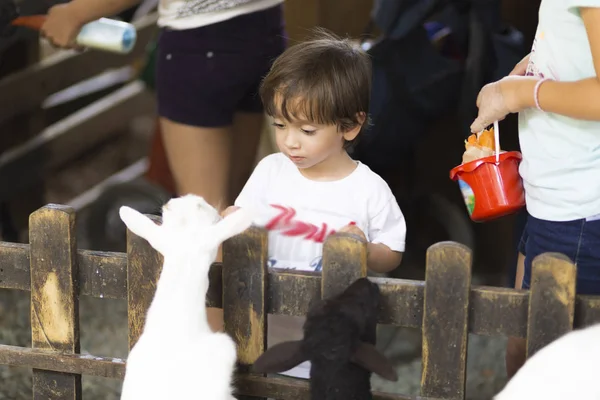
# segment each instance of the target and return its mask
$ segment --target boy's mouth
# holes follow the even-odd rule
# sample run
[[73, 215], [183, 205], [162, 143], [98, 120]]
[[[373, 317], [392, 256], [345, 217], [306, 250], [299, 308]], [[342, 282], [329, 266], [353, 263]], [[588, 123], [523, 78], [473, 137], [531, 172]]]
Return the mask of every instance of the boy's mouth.
[[289, 155], [290, 160], [291, 160], [296, 163], [305, 160], [305, 157], [293, 156]]

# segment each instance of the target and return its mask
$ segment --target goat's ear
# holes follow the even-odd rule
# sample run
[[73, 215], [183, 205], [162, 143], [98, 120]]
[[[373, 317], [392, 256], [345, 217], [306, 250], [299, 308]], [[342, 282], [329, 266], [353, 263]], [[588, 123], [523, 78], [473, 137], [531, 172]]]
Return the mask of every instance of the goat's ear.
[[398, 381], [398, 376], [391, 362], [372, 344], [361, 342], [358, 347], [352, 359], [354, 363], [376, 374], [389, 381]]
[[148, 241], [151, 246], [160, 251], [161, 247], [161, 235], [160, 226], [156, 224], [148, 217], [128, 206], [120, 206], [119, 213], [120, 217], [130, 231], [140, 237]]
[[254, 215], [252, 211], [245, 208], [240, 208], [226, 216], [214, 226], [214, 234], [213, 238], [220, 244], [230, 238], [243, 232], [250, 227], [253, 221]]
[[298, 365], [307, 360], [307, 359], [301, 352], [301, 341], [287, 341], [275, 345], [270, 348], [261, 355], [258, 358], [253, 365], [252, 370], [258, 373], [277, 373], [284, 372]]

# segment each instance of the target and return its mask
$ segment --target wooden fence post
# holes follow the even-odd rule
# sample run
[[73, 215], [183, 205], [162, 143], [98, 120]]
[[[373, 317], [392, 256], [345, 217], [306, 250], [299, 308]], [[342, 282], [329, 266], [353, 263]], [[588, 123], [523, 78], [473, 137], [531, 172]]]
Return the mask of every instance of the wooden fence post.
[[531, 357], [536, 352], [554, 340], [572, 330], [574, 318], [576, 287], [576, 267], [566, 256], [556, 253], [547, 253], [537, 256], [533, 261], [531, 285], [529, 303], [527, 329], [527, 358]]
[[[128, 333], [129, 349], [131, 350], [139, 338], [143, 330], [147, 311], [151, 303], [155, 293], [158, 280], [162, 269], [163, 257], [144, 239], [127, 230], [127, 291], [128, 313]], [[159, 216], [148, 215], [154, 222], [160, 222], [161, 220]]]
[[[76, 238], [75, 229], [75, 212], [68, 207], [50, 204], [30, 214], [29, 226], [31, 293], [31, 327], [33, 348], [52, 350], [65, 353], [80, 353], [78, 292], [79, 291]], [[54, 399], [77, 400], [81, 399], [81, 375], [33, 369], [33, 399]]]
[[[267, 231], [253, 227], [223, 243], [223, 266], [222, 270], [223, 284], [223, 306], [225, 331], [233, 338], [237, 345], [240, 370], [246, 372], [248, 368], [266, 349], [267, 309], [267, 301], [266, 290], [268, 274], [267, 261], [268, 240]], [[262, 399], [257, 397], [235, 395], [239, 400]]]
[[422, 397], [440, 398], [452, 400], [461, 400], [465, 398], [466, 359], [467, 353], [469, 301], [471, 284], [471, 275], [472, 253], [467, 247], [457, 243], [443, 242], [432, 245], [427, 252], [427, 257], [423, 321], [422, 364], [421, 393]]
[[356, 280], [367, 275], [367, 246], [365, 242], [350, 234], [338, 233], [327, 238], [324, 244], [323, 249], [321, 291], [321, 297], [324, 299], [334, 296], [342, 292]]

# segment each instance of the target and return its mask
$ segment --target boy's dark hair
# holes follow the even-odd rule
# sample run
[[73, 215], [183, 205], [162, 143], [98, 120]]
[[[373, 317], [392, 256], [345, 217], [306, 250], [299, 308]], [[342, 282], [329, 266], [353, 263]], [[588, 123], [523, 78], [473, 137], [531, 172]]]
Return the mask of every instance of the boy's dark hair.
[[[267, 114], [273, 117], [280, 117], [289, 121], [302, 117], [319, 124], [330, 125], [337, 125], [340, 131], [345, 132], [360, 124], [357, 114], [362, 113], [366, 116], [363, 126], [367, 125], [371, 85], [371, 64], [369, 56], [357, 45], [353, 45], [350, 39], [342, 39], [323, 29], [317, 29], [313, 38], [288, 48], [276, 59], [260, 86], [260, 95]], [[347, 148], [357, 139], [346, 143]]]

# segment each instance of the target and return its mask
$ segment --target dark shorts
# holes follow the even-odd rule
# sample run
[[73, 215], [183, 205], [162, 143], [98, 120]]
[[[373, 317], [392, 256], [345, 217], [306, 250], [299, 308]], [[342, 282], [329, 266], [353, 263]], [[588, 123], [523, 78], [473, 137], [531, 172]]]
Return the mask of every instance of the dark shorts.
[[570, 221], [555, 222], [538, 219], [528, 214], [527, 220], [519, 246], [519, 251], [525, 255], [525, 268], [523, 282], [523, 288], [530, 288], [532, 259], [543, 253], [552, 252], [562, 253], [577, 265], [577, 294], [600, 294], [600, 219], [592, 220], [581, 219]]
[[267, 73], [274, 59], [284, 50], [286, 43], [282, 5], [244, 15], [222, 22], [197, 28], [182, 30], [162, 29], [159, 36], [156, 70], [156, 90], [159, 115], [175, 122], [193, 126], [206, 127], [218, 127], [231, 125], [235, 111], [261, 113], [263, 109], [258, 90], [261, 80]]

